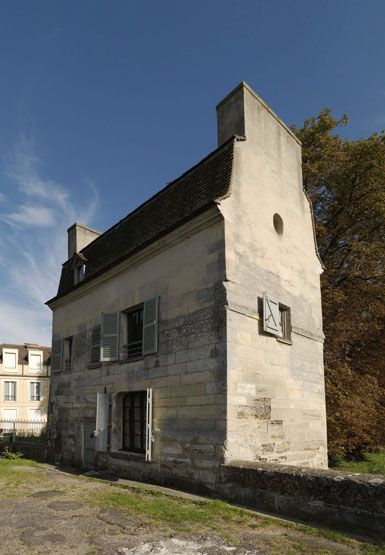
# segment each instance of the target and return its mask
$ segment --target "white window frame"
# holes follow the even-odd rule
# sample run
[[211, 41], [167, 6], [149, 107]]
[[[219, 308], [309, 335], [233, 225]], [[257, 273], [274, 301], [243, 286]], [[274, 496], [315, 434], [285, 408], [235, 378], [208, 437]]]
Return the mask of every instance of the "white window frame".
[[[3, 417], [4, 421], [9, 422], [17, 421], [18, 413], [18, 409], [16, 408], [3, 408]], [[6, 418], [6, 412], [11, 411], [15, 414], [15, 418]]]
[[86, 266], [84, 263], [80, 263], [76, 265], [74, 269], [74, 283], [77, 284], [84, 280], [85, 278]]
[[[28, 411], [28, 419], [32, 421], [38, 422], [42, 421], [43, 417], [43, 410], [40, 408], [29, 408]], [[36, 412], [38, 411], [40, 416], [38, 417], [36, 417]], [[33, 411], [35, 414], [32, 418], [31, 414]]]
[[[2, 398], [3, 402], [8, 403], [13, 403], [17, 401], [17, 382], [16, 380], [12, 380], [6, 379], [7, 380], [3, 380], [3, 396]], [[6, 399], [6, 385], [8, 383], [13, 383], [14, 385], [14, 390], [15, 394], [14, 395], [15, 399]], [[8, 389], [8, 394], [7, 396], [10, 396], [9, 391]]]
[[[28, 366], [29, 372], [34, 374], [38, 374], [42, 373], [43, 369], [43, 352], [39, 350], [30, 350], [29, 348], [28, 353]], [[34, 357], [37, 356], [40, 358], [40, 368], [31, 368], [30, 363], [31, 357]]]
[[[38, 381], [30, 381], [29, 384], [29, 401], [32, 402], [41, 402], [42, 400], [42, 382]], [[33, 396], [36, 397], [36, 395], [32, 395], [32, 384], [38, 384], [39, 395], [39, 399], [32, 399]]]
[[[2, 352], [3, 370], [7, 372], [17, 372], [18, 370], [18, 349], [7, 348], [3, 348]], [[15, 355], [15, 367], [7, 367], [5, 363], [6, 354], [10, 354]]]

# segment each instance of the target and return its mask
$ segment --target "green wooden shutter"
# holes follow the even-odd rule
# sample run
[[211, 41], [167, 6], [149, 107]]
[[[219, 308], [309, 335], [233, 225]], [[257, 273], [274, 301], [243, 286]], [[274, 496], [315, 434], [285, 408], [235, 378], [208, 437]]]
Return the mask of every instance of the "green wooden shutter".
[[115, 312], [113, 313], [106, 313], [102, 314], [101, 339], [101, 361], [113, 361], [118, 359], [119, 331], [119, 312]]
[[92, 364], [100, 362], [100, 352], [101, 326], [99, 325], [91, 329], [90, 336], [90, 351], [89, 355], [90, 363]]
[[149, 354], [156, 353], [158, 348], [158, 315], [159, 297], [154, 297], [144, 302], [143, 325], [143, 333], [142, 354], [145, 355]]
[[281, 319], [278, 301], [271, 297], [268, 293], [264, 292], [263, 299], [263, 327], [264, 331], [280, 337], [282, 336], [282, 332]]
[[60, 338], [59, 340], [53, 340], [52, 343], [51, 364], [51, 368], [52, 372], [60, 372], [62, 368], [62, 352], [63, 342]]

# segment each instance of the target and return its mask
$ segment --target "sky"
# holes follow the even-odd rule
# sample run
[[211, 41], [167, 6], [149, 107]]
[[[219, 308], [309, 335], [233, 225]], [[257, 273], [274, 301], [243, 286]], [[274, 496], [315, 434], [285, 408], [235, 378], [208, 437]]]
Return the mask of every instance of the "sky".
[[354, 139], [385, 129], [385, 1], [379, 0], [74, 0], [2, 0], [0, 7], [0, 342], [51, 344], [51, 311], [43, 304], [56, 294], [61, 266], [67, 256], [67, 228], [76, 221], [104, 231], [216, 147], [216, 104], [242, 80], [247, 82], [287, 124], [299, 124], [328, 105], [337, 116], [347, 112], [351, 120], [343, 134]]

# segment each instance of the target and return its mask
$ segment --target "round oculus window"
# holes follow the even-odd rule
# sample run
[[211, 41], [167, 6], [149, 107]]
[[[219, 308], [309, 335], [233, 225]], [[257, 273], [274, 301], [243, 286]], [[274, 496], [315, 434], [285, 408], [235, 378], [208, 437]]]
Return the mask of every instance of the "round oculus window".
[[284, 225], [283, 221], [281, 217], [278, 213], [275, 213], [273, 217], [273, 222], [274, 228], [277, 234], [279, 235], [283, 235], [284, 227]]

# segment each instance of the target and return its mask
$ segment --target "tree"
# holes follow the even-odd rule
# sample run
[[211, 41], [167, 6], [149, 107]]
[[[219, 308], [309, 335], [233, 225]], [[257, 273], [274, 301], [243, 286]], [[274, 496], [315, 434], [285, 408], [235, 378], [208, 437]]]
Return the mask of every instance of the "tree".
[[337, 119], [332, 116], [330, 109], [325, 109], [318, 116], [306, 120], [301, 128], [292, 128], [302, 142], [304, 186], [313, 202], [317, 238], [321, 256], [326, 268], [321, 280], [325, 339], [325, 370], [327, 405], [329, 450], [330, 454], [349, 455], [360, 453], [367, 448], [385, 445], [385, 192], [385, 132], [374, 134], [367, 138], [350, 141], [337, 133], [338, 128], [348, 123], [347, 115]]

